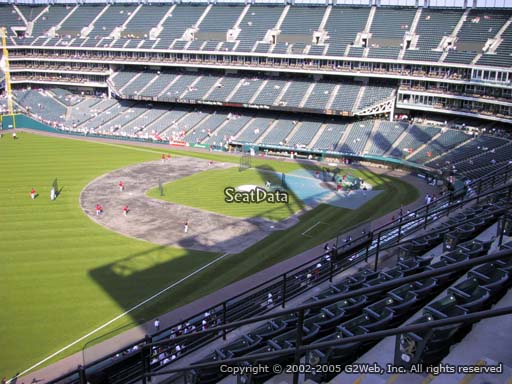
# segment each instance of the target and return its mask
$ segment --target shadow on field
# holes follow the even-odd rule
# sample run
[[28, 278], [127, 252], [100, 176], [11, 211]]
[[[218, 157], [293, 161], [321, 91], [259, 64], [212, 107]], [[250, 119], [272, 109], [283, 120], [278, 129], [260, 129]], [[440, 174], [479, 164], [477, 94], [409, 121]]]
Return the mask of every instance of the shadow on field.
[[[258, 248], [279, 250], [287, 241], [275, 232], [267, 239], [250, 247], [249, 252], [244, 252], [243, 257], [228, 256], [214, 265], [206, 267], [203, 271], [196, 272], [221, 255], [187, 249], [188, 244], [201, 241], [204, 230], [199, 227], [190, 231], [188, 236], [182, 237], [178, 244], [184, 248], [183, 253], [173, 258], [169, 258], [169, 248], [165, 245], [157, 245], [147, 250], [128, 255], [123, 259], [88, 272], [93, 280], [104, 289], [123, 311], [129, 311], [130, 324], [143, 325], [143, 332], [150, 334], [156, 332], [151, 320], [170, 310], [184, 305], [214, 292], [220, 288], [241, 278], [249, 271], [253, 273], [269, 266], [269, 260], [257, 253], [265, 252]], [[272, 184], [277, 184], [281, 178], [281, 173], [269, 165], [240, 172], [258, 172], [263, 180], [271, 179]], [[214, 306], [217, 302], [190, 305], [179, 313], [180, 318], [168, 321], [180, 322], [187, 318], [206, 311], [205, 305]], [[299, 168], [312, 172], [323, 169], [312, 165], [299, 163]], [[300, 224], [306, 228], [311, 226], [309, 216], [316, 223], [318, 218], [308, 213], [307, 218]], [[295, 247], [298, 240], [302, 239], [299, 234], [287, 240]], [[219, 242], [229, 245], [240, 239], [232, 236], [228, 241]], [[111, 336], [113, 327], [106, 330], [107, 334], [99, 337], [99, 339]], [[229, 230], [220, 224], [217, 230], [224, 231]], [[307, 206], [304, 202], [299, 201], [301, 210]], [[280, 260], [274, 259], [270, 263], [275, 263], [283, 260], [282, 254]], [[162, 327], [171, 325], [166, 321], [162, 321]], [[371, 172], [367, 181], [374, 182]], [[232, 292], [233, 297], [242, 292]], [[122, 327], [122, 324], [116, 323], [116, 327]], [[311, 239], [305, 240], [310, 246]], [[290, 252], [287, 257], [296, 255]], [[340, 164], [341, 169], [348, 168]], [[174, 234], [169, 231], [169, 238]], [[326, 239], [319, 239], [319, 244]], [[265, 243], [265, 248], [258, 246]], [[359, 170], [366, 170], [363, 166]], [[339, 212], [335, 208], [332, 212]]]
[[[145, 251], [134, 253], [121, 260], [103, 266], [89, 271], [90, 276], [116, 303], [122, 309], [118, 312], [129, 312], [126, 316], [115, 323], [104, 332], [97, 334], [94, 340], [90, 340], [88, 344], [94, 344], [108, 339], [124, 328], [148, 323], [144, 327], [144, 333], [150, 334], [155, 331], [152, 327], [151, 319], [170, 309], [176, 305], [183, 305], [177, 298], [184, 297], [188, 294], [179, 284], [165, 292], [161, 292], [188, 275], [213, 258], [210, 254], [201, 253], [192, 251], [186, 251], [178, 257], [162, 261], [167, 248], [166, 246], [155, 246]], [[84, 352], [84, 363], [94, 360], [98, 356], [89, 356]], [[162, 293], [155, 298], [154, 296], [160, 292]], [[143, 304], [145, 300], [149, 301]]]
[[[183, 253], [173, 258], [169, 258], [169, 249], [167, 245], [157, 245], [142, 252], [133, 253], [120, 260], [89, 271], [90, 276], [116, 303], [124, 312], [129, 311], [126, 319], [120, 321], [138, 325], [146, 324], [145, 332], [150, 333], [155, 331], [150, 320], [173, 308], [187, 304], [195, 299], [211, 293], [223, 286], [223, 277], [232, 282], [233, 276], [228, 273], [212, 276], [208, 266], [204, 271], [196, 272], [221, 255], [219, 254], [190, 250], [187, 246], [193, 242], [197, 243], [204, 239], [204, 232], [208, 230], [195, 225], [189, 232], [189, 236], [185, 236], [178, 241], [178, 245], [183, 248]], [[269, 180], [275, 186], [281, 186], [281, 173], [271, 166], [266, 166], [240, 172], [257, 172], [262, 180]], [[109, 327], [104, 334], [99, 336], [95, 340], [105, 339], [117, 330], [112, 331], [113, 327]], [[227, 246], [242, 241], [237, 237], [232, 237], [227, 241], [219, 241]], [[223, 232], [230, 231], [220, 223], [216, 229]], [[296, 197], [300, 210], [306, 208], [305, 204]], [[263, 211], [258, 214], [263, 215], [277, 208], [270, 207], [268, 211]], [[251, 221], [263, 221], [258, 217], [246, 219]], [[290, 215], [295, 213], [292, 207], [288, 207]], [[267, 228], [272, 222], [265, 219]], [[123, 328], [122, 324], [116, 323], [118, 328]], [[183, 236], [181, 226], [179, 235]], [[266, 235], [275, 231], [270, 229]], [[170, 229], [169, 237], [174, 233]], [[279, 229], [279, 222], [274, 225]], [[198, 313], [205, 308], [198, 308]], [[141, 305], [147, 299], [147, 303]]]

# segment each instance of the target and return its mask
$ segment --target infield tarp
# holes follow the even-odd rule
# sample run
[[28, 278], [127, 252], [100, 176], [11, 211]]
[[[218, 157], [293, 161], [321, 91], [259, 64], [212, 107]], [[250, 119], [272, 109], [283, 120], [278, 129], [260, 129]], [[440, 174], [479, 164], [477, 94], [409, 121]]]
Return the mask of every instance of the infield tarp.
[[380, 190], [369, 190], [365, 191], [361, 190], [336, 192], [326, 186], [322, 179], [322, 175], [320, 172], [320, 178], [316, 178], [314, 171], [310, 170], [300, 169], [286, 174], [286, 183], [289, 189], [300, 199], [306, 204], [311, 206], [315, 206], [321, 203], [327, 204], [341, 208], [356, 209], [363, 205], [377, 195], [383, 191]]

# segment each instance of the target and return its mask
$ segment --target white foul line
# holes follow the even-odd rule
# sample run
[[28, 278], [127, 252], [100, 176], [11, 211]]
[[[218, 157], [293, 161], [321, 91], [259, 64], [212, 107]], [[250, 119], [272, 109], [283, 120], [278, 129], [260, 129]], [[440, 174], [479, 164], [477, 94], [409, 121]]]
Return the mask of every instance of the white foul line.
[[[201, 267], [193, 272], [167, 287], [158, 292], [152, 296], [131, 308], [109, 321], [66, 346], [27, 369], [17, 375], [16, 378], [20, 377], [42, 364], [63, 352], [73, 346], [101, 330], [133, 311], [159, 296], [167, 291], [183, 282], [213, 264], [221, 260], [230, 253], [225, 253], [217, 258]], [[11, 383], [14, 378], [6, 382]]]
[[328, 225], [330, 224], [320, 221], [319, 221], [313, 225], [300, 235], [302, 235], [307, 237], [311, 237], [310, 236], [306, 236], [305, 234], [310, 231], [317, 226], [321, 224]]

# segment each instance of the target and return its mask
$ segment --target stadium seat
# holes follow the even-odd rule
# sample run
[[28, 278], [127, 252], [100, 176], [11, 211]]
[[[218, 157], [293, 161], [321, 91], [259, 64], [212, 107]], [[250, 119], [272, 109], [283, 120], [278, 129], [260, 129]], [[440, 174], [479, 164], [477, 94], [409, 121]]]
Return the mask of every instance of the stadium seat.
[[[224, 375], [217, 367], [208, 368], [194, 369], [188, 371], [187, 376], [188, 380], [192, 383], [206, 383], [206, 384], [218, 382]], [[203, 359], [197, 363], [204, 363], [218, 361], [234, 357], [229, 351], [225, 354], [220, 351], [216, 350]]]

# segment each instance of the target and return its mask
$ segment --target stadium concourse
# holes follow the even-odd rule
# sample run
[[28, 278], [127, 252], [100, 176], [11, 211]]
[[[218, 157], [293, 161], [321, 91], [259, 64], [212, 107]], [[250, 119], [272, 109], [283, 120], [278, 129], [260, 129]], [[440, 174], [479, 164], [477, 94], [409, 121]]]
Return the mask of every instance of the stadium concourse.
[[[167, 383], [379, 383], [510, 383], [512, 379], [511, 329], [512, 237], [512, 12], [509, 0], [307, 0], [234, 3], [228, 0], [183, 2], [62, 2], [35, 0], [30, 3], [0, 1], [0, 26], [5, 26], [2, 68], [6, 68], [5, 88], [15, 104], [23, 128], [37, 128], [42, 134], [63, 135], [81, 140], [114, 141], [169, 149], [169, 145], [233, 156], [243, 153], [329, 167], [382, 167], [382, 172], [398, 175], [421, 190], [421, 197], [408, 212], [396, 211], [341, 236], [334, 250], [320, 245], [161, 317], [158, 330], [152, 321], [91, 348], [86, 362], [78, 354], [20, 378], [26, 382], [43, 380], [57, 384], [128, 384], [149, 381]], [[193, 159], [189, 169], [173, 170], [170, 164], [145, 163], [118, 170], [92, 182], [82, 193], [82, 208], [97, 222], [129, 236], [144, 238], [142, 227], [119, 228], [148, 203], [156, 211], [171, 204], [142, 198], [144, 191], [161, 183], [152, 167], [169, 167], [168, 181], [192, 176], [209, 162]], [[241, 248], [271, 232], [264, 218], [242, 224], [236, 219], [189, 211], [185, 214], [204, 221], [209, 233], [217, 219], [245, 238], [234, 246], [230, 238], [201, 238], [200, 244], [175, 240], [179, 245], [222, 251]], [[92, 209], [99, 197], [110, 210], [105, 183], [117, 185], [121, 176], [130, 185], [141, 171], [149, 178], [115, 202], [126, 206], [125, 216], [96, 215]], [[218, 367], [224, 362], [231, 366], [310, 364], [303, 370], [288, 373], [245, 370], [232, 375]], [[189, 221], [163, 225], [189, 232]], [[376, 367], [377, 374], [349, 371], [354, 367]], [[15, 128], [12, 116], [3, 116], [2, 128]], [[1, 99], [0, 112], [12, 115], [4, 95]], [[230, 170], [228, 164], [213, 164], [214, 171]], [[324, 193], [309, 181], [311, 196]], [[145, 238], [164, 245], [166, 239]], [[294, 224], [294, 218], [275, 225]], [[447, 369], [438, 377], [433, 369]]]

